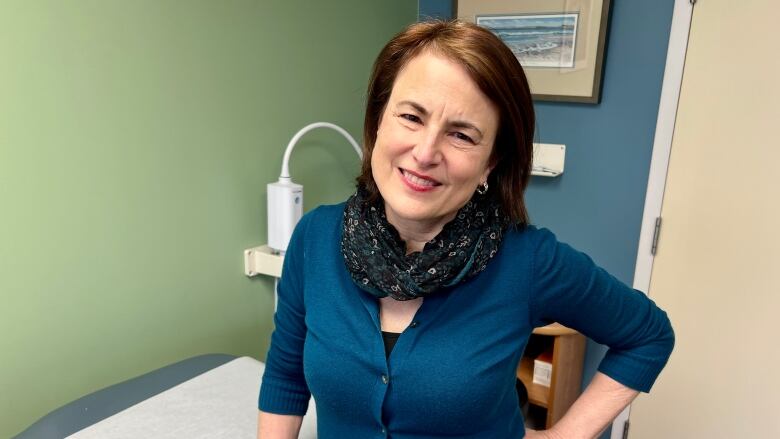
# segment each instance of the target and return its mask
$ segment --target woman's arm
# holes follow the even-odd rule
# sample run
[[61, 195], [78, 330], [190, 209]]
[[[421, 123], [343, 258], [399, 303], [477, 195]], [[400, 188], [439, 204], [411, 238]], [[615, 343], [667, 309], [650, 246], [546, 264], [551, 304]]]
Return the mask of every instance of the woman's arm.
[[526, 439], [589, 439], [596, 438], [638, 394], [639, 392], [621, 384], [601, 372], [597, 372], [591, 382], [583, 393], [574, 403], [567, 412], [550, 430], [542, 431], [527, 431]]
[[668, 360], [674, 345], [674, 332], [666, 313], [643, 293], [628, 286], [595, 264], [591, 258], [563, 243], [559, 243], [551, 232], [540, 228], [540, 239], [533, 262], [533, 284], [529, 303], [531, 326], [536, 327], [555, 322], [576, 330], [598, 343], [609, 347], [597, 370], [635, 391], [648, 392]]
[[639, 391], [648, 392], [668, 360], [674, 345], [674, 332], [666, 313], [644, 294], [626, 285], [595, 264], [591, 258], [563, 243], [559, 243], [550, 231], [542, 229], [533, 264], [534, 286], [530, 302], [531, 320], [534, 327], [556, 322], [577, 330], [594, 341], [609, 347], [591, 383], [563, 417], [548, 431], [529, 433], [528, 438], [594, 438], [635, 398]]
[[297, 438], [302, 422], [303, 416], [307, 411], [311, 395], [306, 382], [303, 370], [303, 348], [307, 332], [305, 317], [304, 290], [304, 245], [306, 230], [316, 209], [303, 216], [293, 232], [283, 264], [282, 275], [277, 287], [278, 297], [277, 307], [274, 317], [274, 326], [261, 384], [258, 406], [258, 437], [264, 439], [278, 439]]
[[257, 439], [297, 439], [302, 423], [303, 416], [287, 415], [280, 415], [259, 411], [258, 418], [258, 426]]

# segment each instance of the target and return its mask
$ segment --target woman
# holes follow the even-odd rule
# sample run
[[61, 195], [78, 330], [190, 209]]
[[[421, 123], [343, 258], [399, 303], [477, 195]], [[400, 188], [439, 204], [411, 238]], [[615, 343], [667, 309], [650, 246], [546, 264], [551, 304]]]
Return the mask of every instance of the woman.
[[[510, 50], [494, 34], [474, 25], [456, 21], [416, 23], [392, 39], [377, 58], [369, 87], [364, 136], [366, 152], [357, 191], [346, 203], [316, 208], [300, 221], [291, 240], [278, 290], [279, 302], [259, 400], [259, 437], [264, 438], [295, 438], [311, 394], [316, 401], [319, 438], [393, 437], [398, 438], [588, 438], [597, 436], [640, 391], [648, 391], [669, 357], [675, 339], [666, 314], [643, 294], [628, 287], [598, 267], [587, 256], [557, 241], [550, 231], [530, 226], [522, 196], [531, 172], [534, 115], [529, 89], [522, 69]], [[515, 370], [533, 328], [557, 321], [611, 347], [592, 382], [563, 418], [550, 431], [525, 431], [515, 388]]]

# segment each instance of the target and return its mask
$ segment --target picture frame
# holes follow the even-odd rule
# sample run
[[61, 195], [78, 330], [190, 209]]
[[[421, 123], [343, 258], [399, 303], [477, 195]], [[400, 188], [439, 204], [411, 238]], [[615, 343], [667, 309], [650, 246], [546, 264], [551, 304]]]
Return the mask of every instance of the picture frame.
[[604, 55], [609, 18], [610, 0], [456, 0], [455, 5], [457, 18], [484, 26], [501, 38], [513, 52], [522, 65], [529, 83], [534, 101], [572, 102], [595, 104], [600, 103]]

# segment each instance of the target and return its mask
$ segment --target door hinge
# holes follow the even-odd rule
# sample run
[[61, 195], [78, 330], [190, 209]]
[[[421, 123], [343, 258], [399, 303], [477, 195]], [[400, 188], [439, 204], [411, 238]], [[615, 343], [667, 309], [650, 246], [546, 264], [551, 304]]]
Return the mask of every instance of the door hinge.
[[654, 233], [652, 241], [651, 254], [654, 255], [656, 254], [657, 250], [660, 233], [662, 219], [661, 217], [657, 217], [655, 222]]
[[629, 426], [629, 422], [627, 419], [624, 424], [624, 427], [622, 435], [622, 439], [628, 439]]

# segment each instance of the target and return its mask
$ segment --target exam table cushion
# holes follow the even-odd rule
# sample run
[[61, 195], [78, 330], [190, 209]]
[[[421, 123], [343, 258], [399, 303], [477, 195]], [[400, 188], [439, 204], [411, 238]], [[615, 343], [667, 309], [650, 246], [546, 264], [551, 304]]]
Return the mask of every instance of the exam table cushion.
[[44, 416], [21, 433], [15, 438], [25, 439], [63, 438], [181, 383], [236, 358], [232, 355], [222, 354], [208, 354], [189, 358], [142, 375], [94, 392], [57, 409]]
[[[75, 439], [107, 438], [176, 438], [180, 437], [255, 438], [257, 416], [256, 401], [264, 364], [248, 357], [237, 358], [229, 355], [211, 354], [188, 359], [93, 393], [53, 411], [21, 433], [17, 438], [60, 438], [67, 437]], [[300, 438], [316, 438], [316, 420], [312, 403], [301, 430]]]

